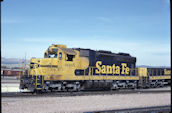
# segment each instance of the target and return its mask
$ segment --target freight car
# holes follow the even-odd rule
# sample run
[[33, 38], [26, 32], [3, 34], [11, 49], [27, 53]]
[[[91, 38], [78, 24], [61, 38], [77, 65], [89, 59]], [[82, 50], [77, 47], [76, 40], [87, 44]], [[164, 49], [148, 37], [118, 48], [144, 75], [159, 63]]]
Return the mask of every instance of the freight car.
[[20, 76], [22, 73], [23, 72], [19, 70], [15, 70], [7, 69], [5, 70], [3, 70], [1, 75], [4, 76]]
[[[105, 51], [101, 50], [97, 51], [89, 49], [77, 48], [68, 48], [64, 45], [56, 45], [52, 44], [44, 53], [44, 58], [40, 59], [36, 58], [32, 58], [30, 61], [30, 68], [24, 71], [23, 75], [20, 78], [20, 89], [27, 89], [33, 91], [44, 91], [42, 92], [51, 91], [76, 91], [88, 89], [111, 89], [128, 88], [149, 87], [151, 83], [150, 82], [155, 80], [153, 78], [149, 77], [147, 69], [143, 68], [136, 68], [136, 58], [131, 56], [130, 54], [124, 53], [113, 53], [110, 51]], [[166, 80], [171, 79], [171, 70], [168, 70], [168, 74]], [[160, 82], [162, 79], [162, 84], [165, 84], [164, 78], [165, 76], [160, 78]], [[161, 73], [162, 75], [165, 71]], [[146, 82], [145, 80], [146, 77]]]

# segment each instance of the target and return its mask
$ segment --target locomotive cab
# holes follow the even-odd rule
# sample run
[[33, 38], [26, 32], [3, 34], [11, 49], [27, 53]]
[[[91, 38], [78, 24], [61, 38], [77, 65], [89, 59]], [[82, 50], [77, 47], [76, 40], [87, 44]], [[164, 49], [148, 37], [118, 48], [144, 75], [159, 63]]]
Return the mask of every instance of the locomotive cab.
[[61, 76], [64, 71], [64, 64], [65, 66], [70, 65], [74, 65], [76, 59], [78, 59], [76, 55], [77, 54], [74, 50], [66, 48], [66, 46], [64, 45], [52, 45], [45, 51], [44, 58], [40, 59], [32, 58], [30, 61], [30, 74], [33, 75], [44, 75], [45, 79], [50, 80], [54, 80], [54, 79], [58, 80], [60, 78], [56, 78], [54, 77]]

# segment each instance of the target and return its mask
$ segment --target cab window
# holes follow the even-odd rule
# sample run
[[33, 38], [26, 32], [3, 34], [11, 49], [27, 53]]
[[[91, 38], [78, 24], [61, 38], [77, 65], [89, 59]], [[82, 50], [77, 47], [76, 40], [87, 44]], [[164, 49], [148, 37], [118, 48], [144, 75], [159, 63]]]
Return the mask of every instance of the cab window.
[[49, 54], [49, 58], [57, 58], [57, 54]]
[[62, 57], [62, 53], [60, 51], [59, 55], [59, 59], [63, 58]]
[[46, 54], [45, 52], [44, 57], [45, 58], [57, 58], [57, 53], [52, 53]]
[[71, 55], [67, 54], [67, 58], [66, 61], [73, 61], [74, 55]]
[[49, 48], [48, 51], [46, 51], [45, 55], [44, 53], [44, 58], [57, 58], [58, 56], [57, 55], [58, 49], [53, 48], [50, 52]]

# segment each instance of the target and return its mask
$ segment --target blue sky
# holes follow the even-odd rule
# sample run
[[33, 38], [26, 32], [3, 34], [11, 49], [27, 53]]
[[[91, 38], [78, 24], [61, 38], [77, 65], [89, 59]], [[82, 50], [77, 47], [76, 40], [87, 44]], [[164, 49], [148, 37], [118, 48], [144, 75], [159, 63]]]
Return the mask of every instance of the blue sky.
[[52, 44], [64, 44], [70, 47], [90, 48], [96, 50], [109, 50], [116, 53], [123, 52], [129, 53], [133, 56], [137, 57], [137, 65], [164, 66], [170, 66], [171, 59], [170, 46], [170, 0], [53, 0], [49, 1], [45, 0], [5, 0], [1, 3], [2, 9], [2, 14], [1, 18], [2, 24], [1, 52], [2, 57], [13, 58], [24, 58], [26, 52], [28, 60], [32, 57], [42, 58], [45, 50]]

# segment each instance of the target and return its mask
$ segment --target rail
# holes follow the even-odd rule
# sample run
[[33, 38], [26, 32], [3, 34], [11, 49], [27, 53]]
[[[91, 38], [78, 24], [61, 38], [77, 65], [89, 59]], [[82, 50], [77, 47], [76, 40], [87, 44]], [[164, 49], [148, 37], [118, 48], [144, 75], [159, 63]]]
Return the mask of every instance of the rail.
[[159, 106], [147, 107], [135, 108], [123, 109], [111, 110], [99, 111], [83, 112], [86, 113], [171, 113], [171, 105], [167, 105], [165, 106]]
[[54, 97], [61, 97], [76, 96], [82, 96], [97, 95], [109, 95], [124, 94], [147, 94], [151, 93], [151, 94], [155, 93], [153, 94], [162, 93], [170, 93], [171, 91], [171, 89], [160, 89], [155, 90], [156, 88], [154, 90], [152, 89], [153, 90], [139, 89], [135, 90], [129, 89], [131, 90], [127, 89], [110, 91], [102, 91], [96, 90], [98, 91], [94, 90], [95, 91], [91, 90], [87, 90], [78, 92], [62, 92], [64, 91], [58, 92], [51, 92], [41, 93], [33, 94], [33, 92], [7, 92], [1, 93], [1, 97], [37, 97], [41, 96], [42, 97], [46, 96], [47, 98], [47, 96]]

